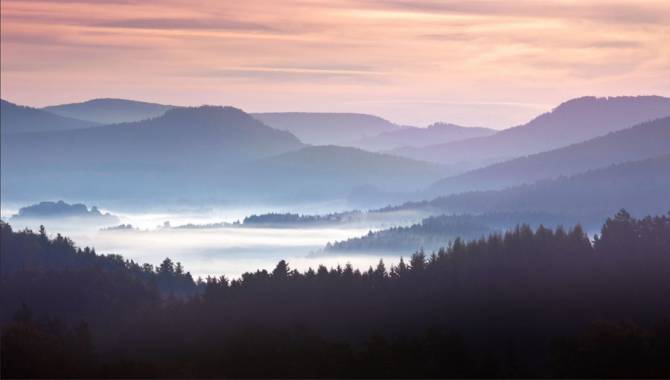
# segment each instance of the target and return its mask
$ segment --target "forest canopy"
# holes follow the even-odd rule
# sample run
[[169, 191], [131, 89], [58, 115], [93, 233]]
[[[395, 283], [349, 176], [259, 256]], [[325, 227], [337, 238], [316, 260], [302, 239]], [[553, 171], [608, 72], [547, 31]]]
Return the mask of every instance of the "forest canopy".
[[670, 323], [670, 214], [636, 219], [623, 210], [605, 222], [599, 235], [589, 238], [578, 224], [570, 229], [522, 226], [467, 243], [460, 239], [432, 254], [416, 253], [406, 262], [388, 266], [383, 261], [364, 272], [348, 266], [295, 271], [283, 260], [271, 271], [247, 272], [238, 279], [210, 278], [194, 281], [181, 265], [167, 259], [157, 268], [78, 248], [66, 237], [49, 238], [46, 232], [16, 231], [2, 223], [2, 377], [484, 377], [491, 376], [668, 377], [669, 371]]

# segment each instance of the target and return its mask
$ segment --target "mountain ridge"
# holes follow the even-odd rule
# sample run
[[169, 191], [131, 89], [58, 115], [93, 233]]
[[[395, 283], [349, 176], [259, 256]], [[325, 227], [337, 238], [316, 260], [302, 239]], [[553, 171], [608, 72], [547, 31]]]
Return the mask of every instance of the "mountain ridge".
[[449, 164], [461, 164], [467, 170], [527, 155], [558, 148], [583, 141], [654, 119], [670, 116], [670, 98], [659, 96], [627, 96], [600, 98], [590, 96], [572, 99], [522, 125], [502, 130], [494, 135], [419, 148], [392, 149], [389, 153], [421, 160]]
[[84, 120], [88, 120], [102, 124], [113, 124], [138, 121], [157, 117], [163, 114], [170, 109], [175, 108], [175, 106], [149, 102], [117, 98], [96, 98], [85, 101], [48, 106], [41, 109], [63, 116], [76, 118]]
[[92, 127], [99, 125], [98, 123], [61, 116], [36, 108], [16, 104], [0, 98], [0, 134], [28, 133], [41, 132], [52, 130], [63, 130], [78, 129]]
[[440, 180], [431, 186], [429, 193], [433, 195], [441, 195], [469, 190], [492, 190], [564, 175], [572, 175], [591, 169], [595, 169], [626, 161], [635, 161], [663, 154], [670, 153], [670, 116], [643, 123], [602, 136], [560, 148], [513, 159]]

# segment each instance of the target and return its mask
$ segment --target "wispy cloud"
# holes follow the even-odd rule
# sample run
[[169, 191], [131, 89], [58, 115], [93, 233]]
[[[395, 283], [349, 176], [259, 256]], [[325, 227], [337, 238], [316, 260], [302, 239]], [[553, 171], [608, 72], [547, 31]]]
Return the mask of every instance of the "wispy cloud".
[[1, 2], [2, 93], [19, 101], [37, 105], [64, 102], [97, 96], [131, 96], [171, 103], [227, 103], [254, 110], [279, 109], [374, 111], [399, 122], [425, 124], [428, 118], [444, 119], [455, 114], [445, 111], [458, 108], [459, 123], [478, 124], [484, 107], [498, 115], [485, 120], [520, 122], [536, 109], [530, 104], [553, 105], [572, 96], [651, 93], [670, 94], [670, 45], [670, 6], [666, 0], [545, 0], [474, 0], [470, 1], [434, 0], [306, 0], [225, 2], [213, 0], [98, 1], [72, 0], [67, 1], [5, 0]]

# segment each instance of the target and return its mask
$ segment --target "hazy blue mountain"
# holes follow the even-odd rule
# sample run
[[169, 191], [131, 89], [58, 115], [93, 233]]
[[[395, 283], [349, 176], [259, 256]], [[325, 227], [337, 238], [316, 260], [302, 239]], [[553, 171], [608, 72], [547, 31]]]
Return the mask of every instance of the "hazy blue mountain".
[[471, 169], [496, 162], [566, 146], [655, 119], [670, 116], [670, 98], [655, 96], [640, 96], [636, 97], [610, 97], [606, 98], [584, 97], [571, 100], [560, 105], [550, 112], [541, 115], [526, 124], [501, 131], [491, 136], [471, 139], [419, 148], [401, 148], [391, 151], [392, 154], [428, 161], [453, 164], [460, 164]]
[[511, 186], [534, 182], [538, 180], [570, 175], [627, 161], [634, 161], [670, 153], [670, 116], [649, 122], [565, 147], [496, 164], [438, 181], [428, 190], [429, 194], [442, 195], [472, 190], [481, 190], [500, 189]]
[[383, 211], [412, 210], [429, 210], [435, 213], [537, 212], [542, 212], [598, 219], [624, 208], [636, 214], [665, 213], [670, 210], [670, 154], [653, 158], [619, 164], [567, 177], [540, 181], [530, 185], [523, 185], [502, 190], [476, 191], [440, 197], [430, 201], [407, 203], [399, 207], [389, 208]]
[[297, 202], [343, 200], [356, 187], [370, 185], [389, 191], [418, 190], [448, 174], [439, 165], [351, 148], [332, 146], [305, 146], [291, 133], [270, 128], [244, 112], [235, 108], [206, 106], [197, 108], [174, 108], [157, 118], [137, 122], [112, 125], [73, 131], [10, 136], [2, 141], [2, 187], [4, 199], [62, 198], [88, 200], [153, 201], [185, 199], [239, 202]]
[[68, 220], [73, 222], [90, 223], [97, 225], [109, 225], [119, 223], [120, 219], [116, 216], [109, 213], [102, 213], [95, 205], [89, 209], [85, 204], [69, 204], [63, 201], [54, 202], [48, 201], [21, 208], [16, 215], [13, 215], [8, 221], [19, 224], [34, 221], [42, 222], [55, 219]]
[[325, 113], [282, 112], [278, 113], [256, 113], [252, 115], [274, 129], [289, 131], [295, 135], [303, 142], [316, 145], [339, 144], [363, 138], [377, 135], [383, 132], [390, 131], [398, 128], [395, 124], [376, 116], [364, 114], [350, 113]]
[[46, 111], [35, 108], [17, 105], [5, 100], [0, 100], [0, 130], [2, 134], [8, 134], [30, 132], [54, 131], [85, 128], [97, 125], [97, 123], [60, 116]]
[[78, 103], [74, 103], [50, 106], [43, 109], [62, 116], [91, 121], [103, 124], [112, 124], [138, 121], [158, 117], [175, 106], [145, 102], [122, 99], [106, 98], [101, 98]]
[[127, 197], [131, 194], [141, 199], [182, 192], [187, 196], [186, 187], [205, 194], [208, 190], [200, 181], [214, 179], [222, 174], [225, 170], [239, 164], [301, 148], [303, 144], [292, 134], [270, 128], [237, 108], [204, 106], [196, 108], [177, 108], [169, 110], [162, 117], [136, 122], [62, 132], [10, 135], [2, 141], [2, 180], [3, 197], [37, 194], [41, 197], [58, 197], [72, 199], [92, 199], [88, 196], [110, 196]]
[[355, 148], [331, 146], [309, 146], [302, 149], [267, 158], [242, 167], [241, 171], [254, 174], [244, 178], [239, 174], [237, 182], [252, 188], [266, 189], [258, 195], [275, 197], [280, 196], [287, 201], [298, 201], [306, 199], [343, 198], [358, 187], [370, 185], [389, 191], [405, 191], [421, 189], [421, 184], [429, 183], [446, 171], [438, 165], [384, 154], [369, 152]]
[[498, 131], [492, 129], [479, 127], [465, 127], [447, 123], [435, 123], [425, 128], [409, 127], [405, 127], [382, 133], [378, 135], [361, 139], [347, 143], [345, 145], [373, 151], [387, 150], [402, 147], [420, 147], [462, 140], [470, 138], [487, 136], [492, 135]]

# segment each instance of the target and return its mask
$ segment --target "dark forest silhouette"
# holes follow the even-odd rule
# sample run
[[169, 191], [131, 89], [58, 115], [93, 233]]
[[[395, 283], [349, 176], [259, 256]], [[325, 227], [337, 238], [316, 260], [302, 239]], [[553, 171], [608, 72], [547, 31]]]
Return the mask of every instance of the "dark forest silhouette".
[[570, 229], [520, 226], [507, 232], [467, 243], [460, 240], [428, 256], [418, 251], [407, 261], [387, 268], [384, 263], [362, 272], [348, 266], [297, 272], [282, 260], [272, 272], [261, 270], [231, 281], [223, 277], [194, 281], [181, 265], [166, 260], [157, 268], [75, 247], [72, 241], [59, 235], [50, 240], [45, 232], [16, 231], [2, 223], [2, 377], [495, 377], [505, 376], [632, 377], [669, 377], [670, 369], [670, 214], [637, 220], [623, 210], [605, 222], [600, 234], [591, 240], [578, 225]]

